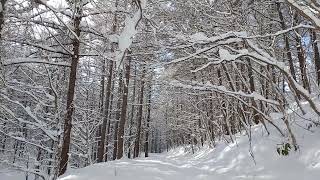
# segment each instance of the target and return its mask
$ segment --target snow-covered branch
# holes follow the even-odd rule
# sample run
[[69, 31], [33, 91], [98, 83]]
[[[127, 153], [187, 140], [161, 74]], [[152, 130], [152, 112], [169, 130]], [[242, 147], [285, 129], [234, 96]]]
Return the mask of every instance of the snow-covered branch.
[[[47, 129], [46, 128], [46, 124], [39, 119], [38, 118], [31, 110], [30, 107], [26, 107], [21, 104], [20, 102], [11, 100], [10, 98], [2, 93], [0, 93], [0, 95], [1, 97], [23, 109], [26, 114], [34, 120], [34, 123], [30, 123], [35, 126], [45, 133], [49, 138], [55, 141], [57, 140], [56, 133]], [[0, 106], [8, 113], [12, 116], [15, 117], [16, 120], [20, 121], [23, 119], [19, 118], [16, 118], [13, 112], [4, 106], [2, 105]], [[23, 121], [26, 122], [28, 121]], [[30, 124], [29, 122], [28, 124]]]
[[235, 92], [227, 90], [227, 88], [223, 86], [218, 86], [214, 85], [209, 82], [208, 82], [205, 84], [196, 83], [192, 82], [180, 82], [176, 80], [174, 80], [170, 82], [170, 86], [171, 85], [175, 87], [179, 87], [189, 89], [205, 91], [212, 91], [222, 93], [227, 95], [238, 96], [248, 98], [255, 100], [258, 100], [263, 101], [269, 104], [275, 105], [279, 105], [279, 103], [278, 102], [271, 99], [267, 99], [264, 97], [255, 92], [250, 93], [252, 94], [248, 94], [246, 93], [241, 91]]
[[5, 66], [9, 66], [23, 64], [44, 64], [58, 66], [70, 67], [70, 64], [66, 63], [52, 62], [47, 61], [42, 59], [36, 58], [16, 58], [14, 59], [3, 59], [3, 65]]
[[315, 4], [309, 0], [286, 0], [288, 3], [298, 11], [312, 22], [318, 29], [320, 28], [319, 9], [320, 7]]
[[142, 19], [143, 15], [143, 7], [144, 9], [146, 5], [146, 1], [145, 0], [141, 1], [140, 0], [135, 2], [138, 7], [138, 9], [133, 16], [134, 17], [127, 16], [125, 20], [125, 25], [121, 33], [118, 38], [118, 44], [119, 50], [116, 56], [116, 66], [117, 68], [121, 67], [122, 64], [127, 51], [131, 45], [133, 41], [134, 37], [137, 33], [138, 32], [137, 29], [139, 23]]

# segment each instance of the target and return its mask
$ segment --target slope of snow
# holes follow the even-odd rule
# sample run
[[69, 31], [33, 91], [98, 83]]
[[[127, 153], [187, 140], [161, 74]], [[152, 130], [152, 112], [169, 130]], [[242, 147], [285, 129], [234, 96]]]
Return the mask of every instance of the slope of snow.
[[[309, 125], [308, 121], [320, 122], [320, 118], [310, 113], [301, 118], [293, 113], [290, 114], [292, 128], [300, 148], [296, 153], [292, 149], [288, 156], [280, 156], [276, 150], [279, 144], [288, 142], [288, 139], [279, 136], [276, 130], [269, 126], [268, 129], [272, 135], [266, 135], [266, 130], [261, 126], [256, 126], [252, 127], [252, 142], [251, 148], [246, 135], [242, 134], [238, 134], [235, 143], [227, 144], [219, 141], [214, 148], [206, 146], [201, 148], [194, 155], [184, 147], [174, 149], [168, 152], [160, 154], [151, 154], [150, 158], [126, 159], [105, 163], [94, 164], [85, 168], [68, 170], [66, 174], [57, 180], [125, 180], [129, 179], [146, 180], [251, 180], [318, 180], [320, 176], [320, 127], [313, 126], [307, 130]], [[8, 169], [0, 170], [0, 180], [21, 180], [25, 179], [25, 173], [21, 173]], [[275, 124], [281, 124], [281, 115], [277, 114], [273, 114]], [[307, 112], [312, 111], [303, 104]], [[249, 152], [253, 151], [253, 155]]]
[[[25, 180], [26, 178], [26, 173], [22, 172], [18, 172], [15, 170], [10, 169], [6, 168], [0, 166], [0, 180]], [[34, 175], [28, 174], [28, 176], [30, 179], [34, 179]]]
[[[237, 142], [232, 144], [220, 143], [214, 148], [205, 147], [193, 154], [184, 150], [186, 148], [178, 148], [162, 154], [153, 154], [148, 158], [142, 158], [133, 160], [125, 159], [117, 161], [97, 164], [81, 169], [68, 171], [66, 175], [62, 176], [59, 180], [105, 180], [106, 178], [110, 180], [125, 180], [129, 179], [148, 180], [194, 180], [198, 179], [209, 180], [217, 179], [230, 180], [236, 179], [255, 180], [277, 180], [281, 179], [288, 180], [315, 180], [320, 178], [320, 131], [319, 127], [312, 127], [310, 132], [302, 128], [306, 123], [300, 119], [296, 119], [293, 125], [293, 130], [296, 135], [300, 148], [297, 152], [291, 151], [289, 156], [280, 156], [276, 150], [279, 143], [286, 142], [286, 139], [279, 137], [278, 133], [270, 127], [271, 135], [267, 136], [265, 130], [260, 126], [256, 126], [252, 128], [252, 148], [254, 159], [250, 153], [250, 145], [246, 136], [242, 135], [237, 135]], [[315, 117], [310, 115], [304, 118]]]

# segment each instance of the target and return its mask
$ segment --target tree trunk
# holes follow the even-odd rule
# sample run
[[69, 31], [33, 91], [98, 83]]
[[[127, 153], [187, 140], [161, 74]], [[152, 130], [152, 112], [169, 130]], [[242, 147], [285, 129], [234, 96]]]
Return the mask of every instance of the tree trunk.
[[133, 91], [131, 103], [132, 103], [131, 108], [130, 122], [129, 129], [129, 135], [128, 152], [128, 158], [131, 158], [131, 145], [132, 133], [133, 121], [134, 115], [135, 105], [134, 107], [136, 92], [136, 66], [133, 67], [135, 67], [134, 70], [134, 77], [133, 88], [132, 92]]
[[150, 115], [151, 109], [151, 104], [152, 90], [152, 86], [150, 81], [149, 90], [148, 104], [147, 111], [147, 120], [146, 125], [145, 142], [144, 149], [145, 153], [145, 157], [149, 157], [148, 153], [149, 151], [149, 130], [151, 118], [150, 116], [151, 114]]
[[126, 66], [125, 79], [125, 83], [123, 88], [122, 101], [121, 114], [119, 126], [118, 133], [118, 148], [117, 159], [121, 159], [123, 156], [123, 148], [124, 130], [126, 119], [127, 112], [128, 96], [128, 91], [130, 79], [130, 74], [131, 58], [132, 57], [128, 56], [128, 61]]
[[109, 114], [110, 101], [111, 91], [113, 76], [113, 70], [114, 62], [112, 61], [110, 61], [109, 72], [108, 76], [108, 80], [106, 89], [105, 102], [104, 113], [104, 117], [101, 128], [101, 133], [100, 146], [98, 147], [97, 162], [103, 162], [103, 158], [105, 153], [106, 133], [106, 128], [108, 120]]
[[0, 41], [1, 39], [1, 33], [3, 26], [4, 22], [4, 18], [5, 4], [7, 0], [2, 0], [0, 1], [2, 9], [1, 7], [0, 12]]
[[78, 7], [76, 14], [79, 14], [78, 15], [74, 16], [74, 32], [78, 36], [74, 38], [72, 43], [73, 47], [73, 51], [69, 81], [67, 99], [67, 105], [66, 109], [67, 113], [65, 118], [64, 125], [63, 138], [62, 147], [59, 166], [59, 171], [58, 175], [60, 176], [60, 175], [64, 174], [67, 168], [69, 150], [71, 135], [72, 121], [72, 117], [74, 110], [74, 101], [75, 89], [77, 72], [77, 68], [79, 60], [80, 42], [79, 40], [80, 36], [80, 28], [81, 16], [79, 15], [81, 13], [79, 8]]
[[310, 88], [308, 79], [307, 75], [306, 62], [304, 55], [304, 50], [302, 46], [301, 38], [297, 36], [296, 39], [296, 45], [297, 49], [298, 57], [300, 68], [301, 74], [301, 78], [303, 85], [303, 87], [309, 91], [309, 93], [311, 93], [311, 89]]
[[[103, 66], [101, 78], [101, 85], [100, 100], [99, 109], [101, 114], [104, 114], [104, 105], [105, 89], [105, 80], [106, 66], [106, 62], [104, 59], [103, 64], [104, 62]], [[98, 143], [97, 149], [99, 149], [100, 146], [101, 148], [101, 141], [100, 137], [101, 139], [102, 127], [102, 123], [101, 126], [100, 124], [97, 132], [96, 137], [99, 138]], [[97, 158], [98, 160], [98, 157], [94, 157], [94, 159]], [[103, 123], [104, 121], [104, 116], [103, 118]]]
[[[251, 61], [250, 59], [246, 60], [248, 61], [248, 72], [250, 88], [250, 93], [254, 93], [255, 91], [254, 75], [253, 73]], [[257, 124], [261, 121], [263, 121], [262, 116], [261, 118], [259, 114], [255, 109], [254, 112], [254, 123]], [[258, 106], [255, 100], [252, 100], [252, 103], [255, 108], [258, 108]], [[263, 122], [262, 122], [263, 124], [265, 123]]]
[[141, 129], [141, 125], [143, 112], [143, 107], [144, 91], [144, 87], [145, 81], [144, 81], [146, 70], [144, 66], [143, 69], [141, 80], [140, 95], [139, 103], [139, 107], [137, 121], [137, 132], [135, 141], [134, 152], [134, 158], [138, 157], [139, 156], [140, 148]]
[[[286, 54], [288, 59], [290, 71], [294, 79], [294, 80], [298, 81], [297, 80], [295, 72], [293, 60], [292, 55], [290, 48], [290, 45], [288, 37], [285, 33], [284, 35], [285, 47]], [[285, 30], [286, 28], [286, 27], [283, 15], [281, 10], [281, 6], [280, 2], [276, 2], [279, 16], [280, 21], [282, 30]]]
[[[100, 146], [98, 147], [97, 162], [102, 162], [104, 158], [103, 158], [105, 153], [106, 135], [106, 130], [109, 114], [110, 101], [113, 76], [113, 70], [114, 62], [110, 60], [110, 64], [108, 72], [108, 80], [106, 90], [105, 100], [104, 117], [103, 122], [101, 128], [101, 133]], [[112, 32], [115, 33], [117, 32], [117, 14], [115, 14], [114, 17], [112, 29]], [[111, 53], [115, 53], [116, 45], [117, 44], [113, 43], [111, 45]], [[118, 0], [116, 0], [115, 5], [116, 8], [118, 5]], [[108, 124], [108, 128], [110, 127]]]
[[315, 31], [312, 31], [312, 40], [314, 55], [314, 60], [315, 68], [317, 76], [317, 81], [319, 87], [320, 85], [320, 56], [317, 40], [317, 36]]
[[5, 82], [2, 82], [3, 77], [2, 76], [3, 74], [2, 69], [3, 71], [2, 62], [2, 41], [1, 43], [2, 35], [2, 30], [4, 23], [4, 18], [5, 4], [7, 0], [0, 0], [0, 7], [1, 5], [0, 14], [0, 88], [2, 88]]
[[120, 114], [121, 102], [121, 96], [123, 93], [123, 85], [122, 69], [121, 72], [119, 74], [119, 80], [118, 95], [118, 99], [116, 109], [116, 115], [114, 125], [114, 143], [113, 148], [114, 146], [113, 153], [113, 160], [115, 160], [117, 159], [118, 143], [118, 130], [120, 118]]

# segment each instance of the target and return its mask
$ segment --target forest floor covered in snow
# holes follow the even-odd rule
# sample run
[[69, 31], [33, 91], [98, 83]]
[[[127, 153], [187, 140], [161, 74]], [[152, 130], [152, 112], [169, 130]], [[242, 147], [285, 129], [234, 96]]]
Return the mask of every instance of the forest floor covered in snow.
[[[292, 123], [293, 130], [296, 136], [299, 146], [299, 151], [290, 150], [288, 157], [277, 154], [277, 148], [281, 143], [285, 143], [286, 140], [280, 137], [277, 132], [270, 127], [271, 135], [268, 136], [262, 126], [256, 126], [252, 128], [252, 139], [251, 148], [247, 136], [238, 134], [236, 142], [229, 144], [221, 142], [215, 146], [215, 148], [204, 147], [193, 154], [189, 151], [186, 151], [184, 147], [174, 149], [168, 152], [160, 154], [153, 154], [148, 158], [141, 158], [132, 160], [124, 159], [112, 162], [96, 164], [85, 168], [68, 171], [69, 172], [58, 180], [105, 180], [106, 178], [112, 180], [125, 180], [129, 179], [148, 180], [194, 180], [198, 179], [223, 180], [241, 179], [250, 180], [272, 180], [315, 180], [320, 178], [320, 127], [312, 127], [308, 130], [305, 129], [307, 125], [301, 118]], [[250, 148], [254, 152], [252, 157], [251, 152]]]
[[[251, 130], [252, 134], [251, 143], [249, 143], [248, 137], [245, 133], [236, 135], [236, 143], [225, 143], [223, 140], [216, 144], [214, 148], [209, 146], [199, 147], [199, 150], [192, 154], [190, 148], [186, 147], [177, 148], [161, 154], [150, 154], [149, 158], [124, 159], [111, 162], [95, 164], [85, 168], [68, 170], [66, 174], [58, 179], [61, 180], [125, 180], [129, 179], [146, 180], [207, 180], [231, 180], [235, 179], [252, 180], [317, 180], [320, 176], [320, 127], [310, 126], [307, 120], [320, 121], [315, 116], [308, 114], [303, 117], [291, 119], [291, 125], [299, 146], [299, 150], [295, 152], [292, 148], [288, 156], [278, 155], [277, 148], [280, 144], [288, 142], [288, 140], [280, 136], [273, 127], [267, 127], [272, 134], [268, 135], [262, 125], [253, 126]], [[25, 179], [24, 173], [13, 173], [9, 170], [0, 172], [0, 180], [20, 180]], [[281, 122], [280, 116], [274, 115], [275, 122]]]

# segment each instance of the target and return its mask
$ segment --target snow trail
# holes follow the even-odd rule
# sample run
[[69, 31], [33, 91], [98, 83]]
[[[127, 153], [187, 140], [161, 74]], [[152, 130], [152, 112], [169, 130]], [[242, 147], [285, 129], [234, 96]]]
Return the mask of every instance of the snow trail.
[[[277, 154], [277, 148], [291, 140], [281, 137], [275, 128], [268, 126], [271, 135], [268, 136], [262, 125], [258, 125], [251, 128], [252, 132], [252, 147], [248, 141], [248, 137], [244, 133], [235, 135], [236, 142], [227, 144], [223, 141], [217, 142], [214, 148], [206, 145], [203, 147], [194, 147], [198, 150], [192, 155], [191, 148], [187, 146], [178, 148], [159, 154], [150, 154], [150, 158], [124, 159], [103, 163], [95, 164], [84, 168], [76, 169], [69, 168], [65, 175], [61, 176], [58, 180], [125, 180], [131, 179], [144, 180], [281, 180], [318, 180], [320, 176], [320, 128], [305, 120], [319, 121], [318, 117], [313, 113], [308, 113], [302, 117], [294, 117], [295, 113], [291, 113], [291, 125], [299, 145], [299, 151], [290, 150], [288, 157]], [[8, 171], [0, 173], [0, 180], [18, 180], [23, 179], [23, 173], [17, 174]], [[271, 114], [275, 124], [281, 124], [281, 114]], [[307, 112], [311, 112], [311, 108], [307, 108]], [[250, 152], [253, 151], [253, 158]]]
[[96, 164], [85, 168], [70, 171], [58, 180], [125, 180], [129, 179], [148, 180], [221, 180], [252, 180], [277, 180], [281, 179], [300, 180], [317, 180], [320, 176], [320, 143], [318, 139], [320, 135], [319, 127], [312, 128], [312, 131], [307, 131], [298, 126], [294, 126], [294, 131], [297, 132], [297, 139], [300, 144], [300, 150], [296, 152], [290, 151], [289, 156], [281, 156], [276, 152], [277, 144], [285, 141], [279, 137], [274, 129], [269, 137], [261, 126], [255, 126], [252, 130], [252, 150], [254, 153], [254, 162], [249, 151], [250, 146], [247, 137], [243, 135], [237, 135], [237, 142], [233, 144], [228, 144], [221, 142], [214, 148], [206, 146], [202, 148], [194, 154], [182, 147], [160, 154], [153, 154], [148, 158], [126, 159], [105, 163]]

